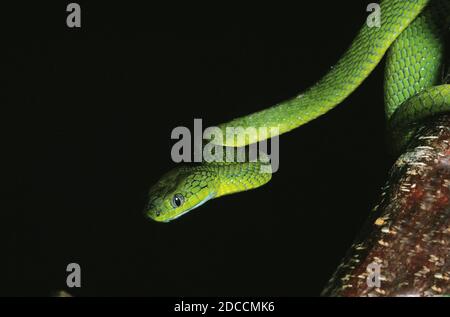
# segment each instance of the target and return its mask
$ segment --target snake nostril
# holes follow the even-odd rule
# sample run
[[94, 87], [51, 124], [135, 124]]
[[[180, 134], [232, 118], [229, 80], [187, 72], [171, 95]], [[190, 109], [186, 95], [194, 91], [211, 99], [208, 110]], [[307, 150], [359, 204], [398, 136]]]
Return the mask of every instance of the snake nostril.
[[144, 213], [147, 214], [152, 214], [152, 213], [158, 217], [158, 215], [159, 217], [161, 212], [159, 210], [155, 210], [156, 208], [156, 203], [155, 205], [154, 201], [149, 201], [151, 202], [148, 202], [144, 210]]

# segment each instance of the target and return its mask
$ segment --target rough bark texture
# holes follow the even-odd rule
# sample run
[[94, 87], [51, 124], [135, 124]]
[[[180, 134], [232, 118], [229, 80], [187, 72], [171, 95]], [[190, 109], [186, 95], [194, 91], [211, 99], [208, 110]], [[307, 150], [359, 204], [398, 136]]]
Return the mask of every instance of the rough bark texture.
[[[391, 169], [387, 183], [382, 192], [380, 202], [374, 209], [363, 229], [323, 291], [322, 296], [449, 296], [450, 290], [450, 115], [444, 115], [425, 122], [415, 134], [409, 147], [397, 160]], [[379, 267], [380, 287], [373, 286], [375, 280], [373, 272], [374, 265]]]

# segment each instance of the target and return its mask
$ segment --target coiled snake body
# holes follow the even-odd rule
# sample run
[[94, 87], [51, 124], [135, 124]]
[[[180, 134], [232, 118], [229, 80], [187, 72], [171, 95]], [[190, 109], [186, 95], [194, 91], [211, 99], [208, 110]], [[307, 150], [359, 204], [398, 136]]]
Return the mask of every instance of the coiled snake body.
[[[255, 135], [246, 135], [241, 138], [225, 138], [221, 145], [225, 146], [240, 147], [275, 136], [275, 134], [259, 134], [259, 128], [276, 128], [276, 134], [282, 134], [298, 127], [320, 116], [336, 106], [358, 87], [377, 65], [387, 52], [385, 71], [385, 111], [389, 129], [391, 147], [398, 154], [407, 144], [418, 123], [428, 117], [450, 111], [450, 85], [444, 83], [442, 74], [445, 55], [444, 48], [450, 20], [450, 0], [383, 0], [381, 4], [381, 27], [363, 26], [346, 52], [332, 69], [314, 85], [296, 97], [255, 113], [235, 119], [218, 127], [223, 131], [228, 127], [254, 128]], [[148, 203], [145, 211], [147, 216], [157, 221], [167, 222], [178, 217], [210, 200], [224, 195], [256, 188], [268, 182], [271, 177], [270, 173], [261, 173], [262, 161], [246, 162], [206, 162], [196, 166], [179, 166], [162, 177], [150, 190]]]

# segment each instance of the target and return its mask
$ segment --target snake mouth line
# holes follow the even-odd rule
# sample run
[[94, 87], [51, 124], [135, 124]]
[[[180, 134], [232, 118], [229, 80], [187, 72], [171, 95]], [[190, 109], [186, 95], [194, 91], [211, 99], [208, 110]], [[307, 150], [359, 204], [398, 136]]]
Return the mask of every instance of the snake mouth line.
[[215, 194], [216, 193], [210, 193], [209, 195], [199, 202], [193, 206], [179, 214], [172, 218], [163, 221], [161, 222], [167, 223], [178, 218], [192, 210], [202, 205], [211, 199], [214, 198]]

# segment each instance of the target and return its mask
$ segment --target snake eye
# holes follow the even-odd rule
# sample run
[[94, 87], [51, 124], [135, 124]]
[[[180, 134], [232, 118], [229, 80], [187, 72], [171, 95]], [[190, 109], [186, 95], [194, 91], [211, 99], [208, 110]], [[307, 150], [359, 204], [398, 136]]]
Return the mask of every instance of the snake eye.
[[160, 214], [160, 211], [156, 211], [155, 213], [157, 217], [158, 216], [159, 218]]
[[184, 196], [180, 194], [175, 194], [172, 199], [171, 203], [174, 208], [180, 207], [184, 202]]

